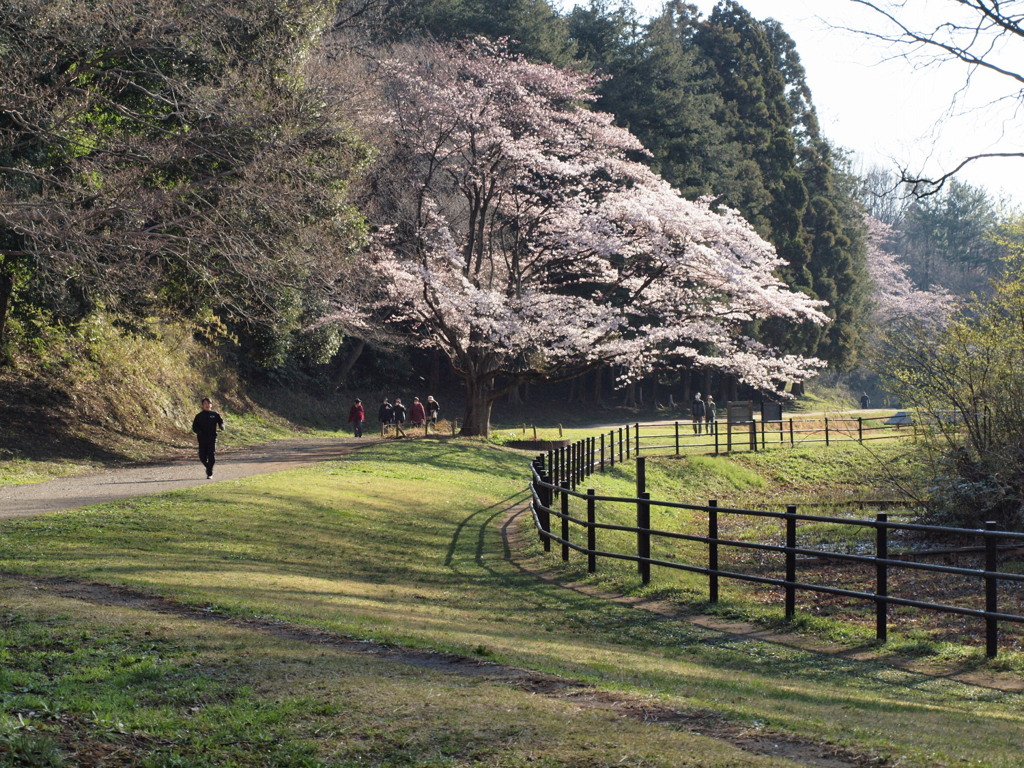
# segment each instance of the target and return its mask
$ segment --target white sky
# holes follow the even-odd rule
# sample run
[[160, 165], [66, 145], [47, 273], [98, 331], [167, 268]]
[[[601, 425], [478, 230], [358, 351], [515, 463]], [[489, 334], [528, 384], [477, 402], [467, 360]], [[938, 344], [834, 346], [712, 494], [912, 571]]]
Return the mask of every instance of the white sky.
[[[962, 65], [952, 64], [922, 68], [895, 56], [896, 50], [857, 34], [835, 27], [880, 28], [877, 16], [847, 0], [739, 0], [756, 19], [776, 18], [796, 43], [824, 133], [831, 141], [856, 153], [866, 167], [907, 165], [912, 172], [922, 171], [934, 175], [953, 168], [964, 156], [986, 152], [1024, 151], [1022, 121], [1007, 108], [991, 106], [990, 102], [1013, 91], [1010, 79], [976, 75], [962, 105], [948, 112], [968, 73]], [[1024, 159], [987, 159], [976, 161], [957, 176], [962, 181], [986, 188], [993, 197], [1010, 196], [1017, 204], [1024, 202]], [[919, 0], [909, 3], [919, 18], [929, 19], [932, 27], [949, 8], [948, 0]], [[645, 17], [661, 9], [663, 0], [633, 0], [632, 4]], [[714, 0], [689, 0], [707, 16], [715, 4]], [[578, 3], [563, 0], [564, 8]]]

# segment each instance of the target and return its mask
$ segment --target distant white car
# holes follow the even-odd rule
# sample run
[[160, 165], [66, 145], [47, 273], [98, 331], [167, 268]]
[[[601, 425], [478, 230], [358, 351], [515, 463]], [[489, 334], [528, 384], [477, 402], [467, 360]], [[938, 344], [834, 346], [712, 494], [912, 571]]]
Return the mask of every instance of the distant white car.
[[913, 425], [913, 415], [908, 411], [901, 411], [903, 410], [897, 412], [892, 416], [884, 420], [883, 424], [889, 425], [904, 426]]

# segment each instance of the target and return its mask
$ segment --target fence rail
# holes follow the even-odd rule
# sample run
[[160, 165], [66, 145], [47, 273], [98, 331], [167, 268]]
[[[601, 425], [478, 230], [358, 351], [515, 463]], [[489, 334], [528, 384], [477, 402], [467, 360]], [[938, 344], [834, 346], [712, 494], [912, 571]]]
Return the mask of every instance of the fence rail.
[[[871, 520], [798, 513], [796, 506], [788, 506], [784, 512], [719, 507], [716, 500], [700, 505], [652, 499], [647, 489], [645, 451], [650, 456], [666, 446], [650, 442], [665, 435], [642, 434], [642, 427], [662, 426], [634, 424], [539, 455], [532, 463], [531, 504], [534, 523], [546, 552], [553, 543], [560, 545], [562, 561], [568, 561], [572, 551], [587, 555], [589, 572], [595, 572], [598, 558], [634, 561], [643, 584], [650, 581], [652, 567], [673, 569], [708, 576], [709, 602], [718, 602], [721, 577], [783, 588], [786, 619], [794, 617], [797, 593], [804, 590], [874, 603], [877, 640], [887, 640], [890, 606], [903, 606], [976, 618], [984, 620], [986, 655], [994, 658], [998, 652], [998, 622], [1024, 623], [1024, 615], [999, 610], [999, 582], [1024, 584], [1024, 574], [998, 571], [1000, 550], [1024, 548], [1024, 534], [1001, 531], [992, 521], [983, 529], [963, 529], [888, 520], [888, 513], [880, 512]], [[984, 599], [984, 609], [889, 594], [889, 583], [892, 572], [902, 573], [915, 571], [954, 575], [978, 580], [977, 600]], [[913, 561], [890, 554], [891, 532], [901, 531], [980, 542], [974, 549], [983, 559], [982, 569]], [[797, 556], [837, 560], [874, 569], [872, 589], [838, 587], [799, 581]], [[839, 552], [798, 545], [800, 523], [820, 523], [872, 530], [873, 554]], [[622, 462], [636, 460], [636, 497], [600, 496], [592, 488], [583, 493], [575, 490], [587, 477]], [[723, 537], [718, 530], [721, 520], [733, 517], [779, 520], [782, 544]], [[782, 555], [783, 575], [749, 573], [720, 567], [720, 555], [735, 549]], [[686, 510], [704, 514], [707, 535], [651, 528], [651, 509]], [[705, 552], [703, 562], [681, 562], [651, 557], [651, 540], [682, 541], [702, 544]], [[597, 538], [600, 531], [624, 532], [636, 536], [636, 546], [630, 551], [599, 550]], [[616, 506], [635, 509], [636, 526], [598, 521], [598, 504], [605, 509]], [[678, 421], [668, 446], [676, 455], [682, 451]], [[858, 439], [863, 439], [863, 420], [857, 419], [857, 426]], [[572, 532], [574, 527], [585, 530], [585, 539]], [[552, 530], [552, 517], [558, 521], [558, 533]], [[791, 420], [788, 435], [797, 433]], [[826, 427], [824, 443], [832, 440]], [[585, 518], [577, 510], [584, 504]], [[718, 431], [713, 432], [717, 451]]]

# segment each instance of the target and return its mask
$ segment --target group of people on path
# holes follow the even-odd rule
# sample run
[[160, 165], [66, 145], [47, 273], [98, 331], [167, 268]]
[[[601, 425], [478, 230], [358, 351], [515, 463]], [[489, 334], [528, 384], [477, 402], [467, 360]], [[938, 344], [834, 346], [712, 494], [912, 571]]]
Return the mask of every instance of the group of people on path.
[[[415, 396], [408, 410], [399, 398], [395, 398], [394, 403], [385, 398], [378, 409], [378, 420], [381, 426], [381, 433], [383, 436], [390, 427], [394, 427], [395, 435], [405, 437], [404, 425], [408, 422], [411, 426], [422, 426], [426, 424], [436, 424], [438, 418], [440, 406], [433, 396], [428, 396], [425, 403]], [[357, 398], [350, 409], [348, 423], [352, 425], [355, 437], [361, 437], [366, 416], [361, 400]]]
[[701, 393], [697, 392], [691, 407], [691, 412], [694, 434], [701, 434], [703, 432], [710, 434], [714, 431], [716, 418], [716, 404], [712, 395], [708, 394], [704, 400], [701, 399]]
[[[428, 396], [426, 402], [422, 403], [418, 397], [414, 397], [411, 405], [407, 411], [400, 398], [395, 398], [393, 405], [386, 397], [378, 410], [378, 417], [383, 435], [388, 427], [393, 426], [397, 435], [406, 436], [403, 427], [407, 421], [414, 426], [421, 426], [428, 423], [436, 424], [440, 408], [439, 404], [433, 396]], [[201, 411], [194, 416], [191, 430], [197, 435], [199, 459], [205, 469], [207, 479], [212, 479], [216, 457], [217, 433], [224, 430], [224, 421], [220, 414], [212, 409], [212, 403], [209, 397], [203, 397], [201, 401]], [[348, 423], [352, 426], [356, 438], [362, 437], [365, 418], [365, 410], [361, 400], [356, 398], [349, 411]]]

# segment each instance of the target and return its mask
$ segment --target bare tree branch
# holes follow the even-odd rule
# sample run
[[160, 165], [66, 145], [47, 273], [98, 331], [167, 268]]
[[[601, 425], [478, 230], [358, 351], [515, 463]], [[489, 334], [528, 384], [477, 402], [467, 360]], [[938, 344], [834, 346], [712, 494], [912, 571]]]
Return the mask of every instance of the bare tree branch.
[[[1019, 0], [947, 0], [948, 17], [928, 26], [914, 25], [908, 18], [911, 4], [903, 0], [849, 0], [852, 4], [868, 9], [882, 19], [888, 29], [867, 29], [842, 26], [837, 27], [895, 46], [901, 52], [897, 55], [920, 66], [949, 62], [960, 62], [968, 67], [962, 91], [971, 89], [973, 76], [979, 72], [988, 72], [1009, 80], [1012, 90], [1004, 97], [1024, 105], [1024, 69], [1018, 65], [1024, 58], [1024, 4]], [[936, 177], [911, 172], [908, 168], [901, 169], [902, 179], [915, 197], [927, 197], [940, 191], [948, 180], [972, 163], [987, 158], [1024, 158], [1024, 151], [1008, 152], [980, 152], [967, 156], [951, 170]]]

